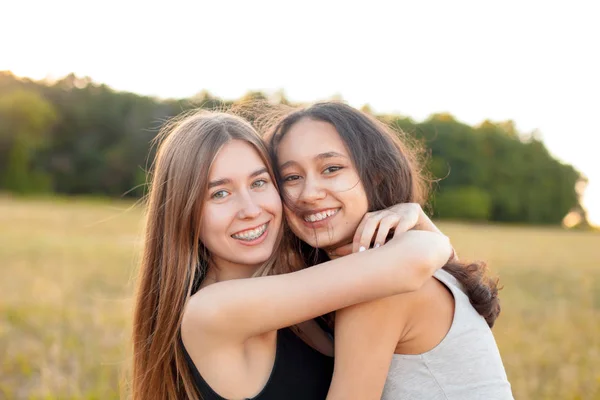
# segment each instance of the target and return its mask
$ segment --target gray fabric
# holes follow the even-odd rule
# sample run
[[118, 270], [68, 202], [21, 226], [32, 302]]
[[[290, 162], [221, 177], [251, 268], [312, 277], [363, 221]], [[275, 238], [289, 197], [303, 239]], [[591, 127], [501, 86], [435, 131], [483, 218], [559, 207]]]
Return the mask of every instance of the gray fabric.
[[449, 288], [455, 298], [455, 309], [453, 323], [445, 338], [434, 349], [419, 355], [406, 355], [394, 354], [381, 400], [412, 400], [416, 399], [439, 400], [498, 400], [513, 399], [509, 382], [493, 335], [485, 320], [471, 305], [459, 282], [451, 275], [442, 269], [433, 276]]

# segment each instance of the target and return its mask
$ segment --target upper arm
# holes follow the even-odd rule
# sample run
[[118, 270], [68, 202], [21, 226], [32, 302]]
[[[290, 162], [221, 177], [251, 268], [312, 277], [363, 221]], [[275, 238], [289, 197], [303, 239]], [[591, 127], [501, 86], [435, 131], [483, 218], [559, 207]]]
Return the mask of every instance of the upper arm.
[[219, 337], [235, 337], [242, 340], [256, 335], [299, 323], [344, 307], [399, 293], [418, 289], [433, 271], [430, 265], [416, 264], [398, 257], [396, 251], [386, 246], [380, 248], [352, 255], [289, 274], [223, 281], [207, 286], [195, 294], [186, 307], [186, 318], [193, 318], [198, 322], [193, 325], [207, 331], [216, 332]]
[[360, 304], [340, 310], [336, 313], [335, 330], [335, 362], [334, 373], [327, 400], [347, 399], [380, 399], [395, 349], [406, 325], [407, 315], [406, 311], [411, 302], [411, 295], [397, 295], [365, 303]]

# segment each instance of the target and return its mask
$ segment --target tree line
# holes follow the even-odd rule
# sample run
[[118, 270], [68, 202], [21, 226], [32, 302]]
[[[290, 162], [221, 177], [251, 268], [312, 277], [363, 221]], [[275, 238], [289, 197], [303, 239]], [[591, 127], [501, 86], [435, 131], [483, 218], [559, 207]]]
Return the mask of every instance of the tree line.
[[[160, 99], [114, 90], [107, 86], [71, 74], [55, 82], [37, 81], [17, 77], [7, 71], [0, 71], [0, 191], [25, 194], [36, 193], [53, 193], [71, 195], [87, 194], [120, 197], [140, 197], [145, 193], [146, 172], [153, 150], [151, 143], [163, 123], [171, 117], [196, 107], [211, 109], [230, 106], [237, 102], [253, 99], [268, 99], [262, 92], [252, 92], [235, 101], [222, 100], [204, 91], [189, 99]], [[376, 115], [380, 119], [404, 132], [414, 142], [423, 144], [427, 150], [427, 167], [431, 174], [434, 189], [430, 204], [434, 215], [440, 218], [544, 224], [559, 224], [568, 212], [579, 212], [585, 222], [585, 214], [581, 206], [578, 185], [586, 179], [570, 165], [563, 164], [551, 156], [539, 136], [518, 132], [512, 121], [498, 122], [485, 121], [477, 126], [470, 126], [445, 113], [432, 115], [421, 123], [398, 115]], [[268, 101], [291, 104], [280, 91]], [[363, 110], [371, 112], [366, 105]]]

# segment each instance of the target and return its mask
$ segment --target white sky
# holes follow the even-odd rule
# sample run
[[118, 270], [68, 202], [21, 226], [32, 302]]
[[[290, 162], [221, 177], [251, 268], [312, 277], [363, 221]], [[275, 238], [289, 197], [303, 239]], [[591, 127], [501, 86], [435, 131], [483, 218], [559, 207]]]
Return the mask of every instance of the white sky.
[[58, 77], [74, 72], [119, 89], [162, 97], [188, 97], [205, 88], [218, 97], [234, 99], [251, 90], [273, 91], [281, 89], [294, 101], [318, 101], [338, 94], [357, 108], [368, 102], [376, 112], [397, 112], [420, 121], [435, 112], [449, 112], [461, 121], [474, 125], [487, 118], [495, 121], [513, 119], [522, 132], [538, 129], [552, 155], [575, 166], [590, 179], [584, 199], [591, 221], [600, 226], [600, 163], [595, 146], [600, 132], [600, 2], [594, 1], [417, 1], [219, 1], [63, 1], [15, 1], [2, 1], [0, 24], [0, 70], [12, 70], [15, 74], [39, 79], [47, 76]]

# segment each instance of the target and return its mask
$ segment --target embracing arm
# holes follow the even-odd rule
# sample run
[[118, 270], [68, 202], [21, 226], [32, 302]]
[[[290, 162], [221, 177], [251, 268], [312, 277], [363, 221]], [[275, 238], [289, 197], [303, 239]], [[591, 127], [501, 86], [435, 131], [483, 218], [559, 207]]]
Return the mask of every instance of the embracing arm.
[[335, 362], [334, 373], [327, 400], [361, 400], [380, 399], [396, 346], [407, 325], [408, 309], [412, 303], [411, 297], [412, 293], [406, 293], [352, 306], [336, 312], [335, 327]]
[[419, 231], [410, 231], [396, 238], [380, 248], [351, 255], [296, 272], [283, 275], [224, 281], [206, 287], [193, 296], [183, 317], [195, 320], [192, 325], [219, 335], [244, 339], [298, 323], [332, 311], [359, 303], [410, 291], [418, 290], [435, 271], [443, 266], [451, 252], [450, 243], [445, 236], [435, 233]]

